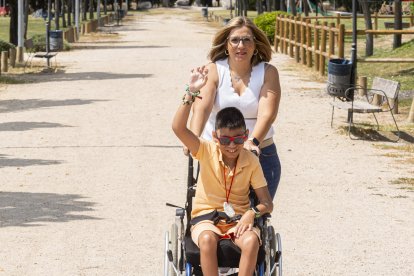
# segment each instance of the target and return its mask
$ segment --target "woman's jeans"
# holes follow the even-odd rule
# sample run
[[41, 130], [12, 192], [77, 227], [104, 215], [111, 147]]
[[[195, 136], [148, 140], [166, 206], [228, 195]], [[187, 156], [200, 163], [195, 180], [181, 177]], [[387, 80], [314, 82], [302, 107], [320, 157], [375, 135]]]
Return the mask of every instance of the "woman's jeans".
[[261, 149], [261, 153], [259, 157], [260, 162], [268, 187], [270, 195], [274, 199], [278, 185], [280, 180], [281, 172], [281, 166], [277, 151], [275, 144], [273, 144]]

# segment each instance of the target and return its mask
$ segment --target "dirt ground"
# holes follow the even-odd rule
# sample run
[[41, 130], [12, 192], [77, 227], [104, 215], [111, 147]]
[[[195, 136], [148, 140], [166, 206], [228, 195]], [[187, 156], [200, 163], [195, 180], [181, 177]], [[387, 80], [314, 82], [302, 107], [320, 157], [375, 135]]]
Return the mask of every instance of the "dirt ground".
[[[124, 25], [110, 30], [117, 33], [83, 37], [73, 51], [61, 53], [56, 58], [61, 69], [56, 73], [29, 74], [30, 83], [2, 86], [0, 93], [0, 275], [161, 275], [163, 271], [164, 234], [174, 220], [175, 209], [164, 206], [166, 202], [184, 206], [187, 163], [178, 141], [171, 131], [171, 118], [180, 103], [190, 68], [206, 63], [206, 57], [215, 28], [186, 15], [185, 10], [171, 14], [166, 10], [154, 15], [129, 15]], [[305, 71], [299, 72], [288, 57], [275, 54], [271, 62], [280, 70], [282, 89], [282, 99], [278, 118], [275, 124], [275, 138], [282, 164], [282, 177], [275, 201], [272, 223], [282, 236], [284, 275], [414, 275], [412, 252], [414, 241], [413, 192], [390, 183], [399, 177], [413, 177], [413, 166], [384, 155], [384, 150], [374, 146], [391, 144], [387, 142], [355, 141], [337, 131], [337, 126], [344, 123], [346, 113], [338, 111], [334, 130], [330, 126], [330, 98], [324, 93], [325, 84]]]

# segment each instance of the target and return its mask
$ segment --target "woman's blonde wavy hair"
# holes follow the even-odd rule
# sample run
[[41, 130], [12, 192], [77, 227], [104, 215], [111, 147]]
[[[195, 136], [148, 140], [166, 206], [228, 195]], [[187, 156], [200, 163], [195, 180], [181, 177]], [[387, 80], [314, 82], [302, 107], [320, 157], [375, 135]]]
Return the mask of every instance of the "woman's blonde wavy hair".
[[228, 24], [218, 31], [214, 37], [212, 47], [207, 57], [213, 62], [224, 59], [228, 57], [225, 52], [227, 50], [226, 43], [227, 45], [227, 40], [232, 30], [245, 26], [249, 28], [255, 38], [255, 46], [257, 50], [257, 54], [253, 55], [251, 62], [253, 66], [254, 66], [263, 61], [267, 62], [270, 61], [272, 52], [271, 46], [265, 33], [261, 30], [249, 19], [245, 17], [239, 16], [241, 17], [236, 17], [229, 21]]

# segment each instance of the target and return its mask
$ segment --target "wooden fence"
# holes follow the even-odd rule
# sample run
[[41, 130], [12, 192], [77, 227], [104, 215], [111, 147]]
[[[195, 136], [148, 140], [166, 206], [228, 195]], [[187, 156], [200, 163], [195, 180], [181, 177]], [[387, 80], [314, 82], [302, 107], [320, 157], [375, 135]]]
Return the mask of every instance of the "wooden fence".
[[[312, 23], [310, 17], [304, 18], [283, 15], [279, 15], [276, 19], [274, 43], [274, 48], [276, 52], [280, 52], [296, 59], [296, 62], [301, 63], [309, 67], [312, 67], [322, 75], [325, 75], [326, 67], [326, 61], [332, 58], [344, 58], [345, 42], [345, 36], [353, 34], [351, 30], [345, 30], [345, 24], [339, 24], [315, 21]], [[358, 30], [357, 33], [362, 36], [369, 33], [376, 34], [414, 34], [414, 30]], [[378, 59], [363, 58], [356, 60], [359, 62], [414, 62], [413, 58], [395, 59]]]

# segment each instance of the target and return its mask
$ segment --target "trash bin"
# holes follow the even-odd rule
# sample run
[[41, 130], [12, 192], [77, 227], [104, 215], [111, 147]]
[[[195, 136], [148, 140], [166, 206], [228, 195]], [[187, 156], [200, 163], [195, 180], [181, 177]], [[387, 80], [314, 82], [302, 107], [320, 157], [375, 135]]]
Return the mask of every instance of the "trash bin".
[[56, 51], [63, 50], [63, 34], [62, 30], [53, 30], [49, 31], [49, 41], [50, 45], [49, 50], [52, 51]]
[[208, 8], [207, 7], [203, 7], [201, 10], [202, 12], [202, 16], [207, 18], [208, 16]]
[[118, 10], [119, 16], [120, 19], [124, 18], [125, 14], [125, 10], [124, 9], [120, 9]]
[[351, 85], [352, 64], [350, 60], [342, 59], [330, 59], [328, 65], [328, 82], [327, 91], [329, 95], [337, 97], [341, 97], [346, 98], [345, 92]]

